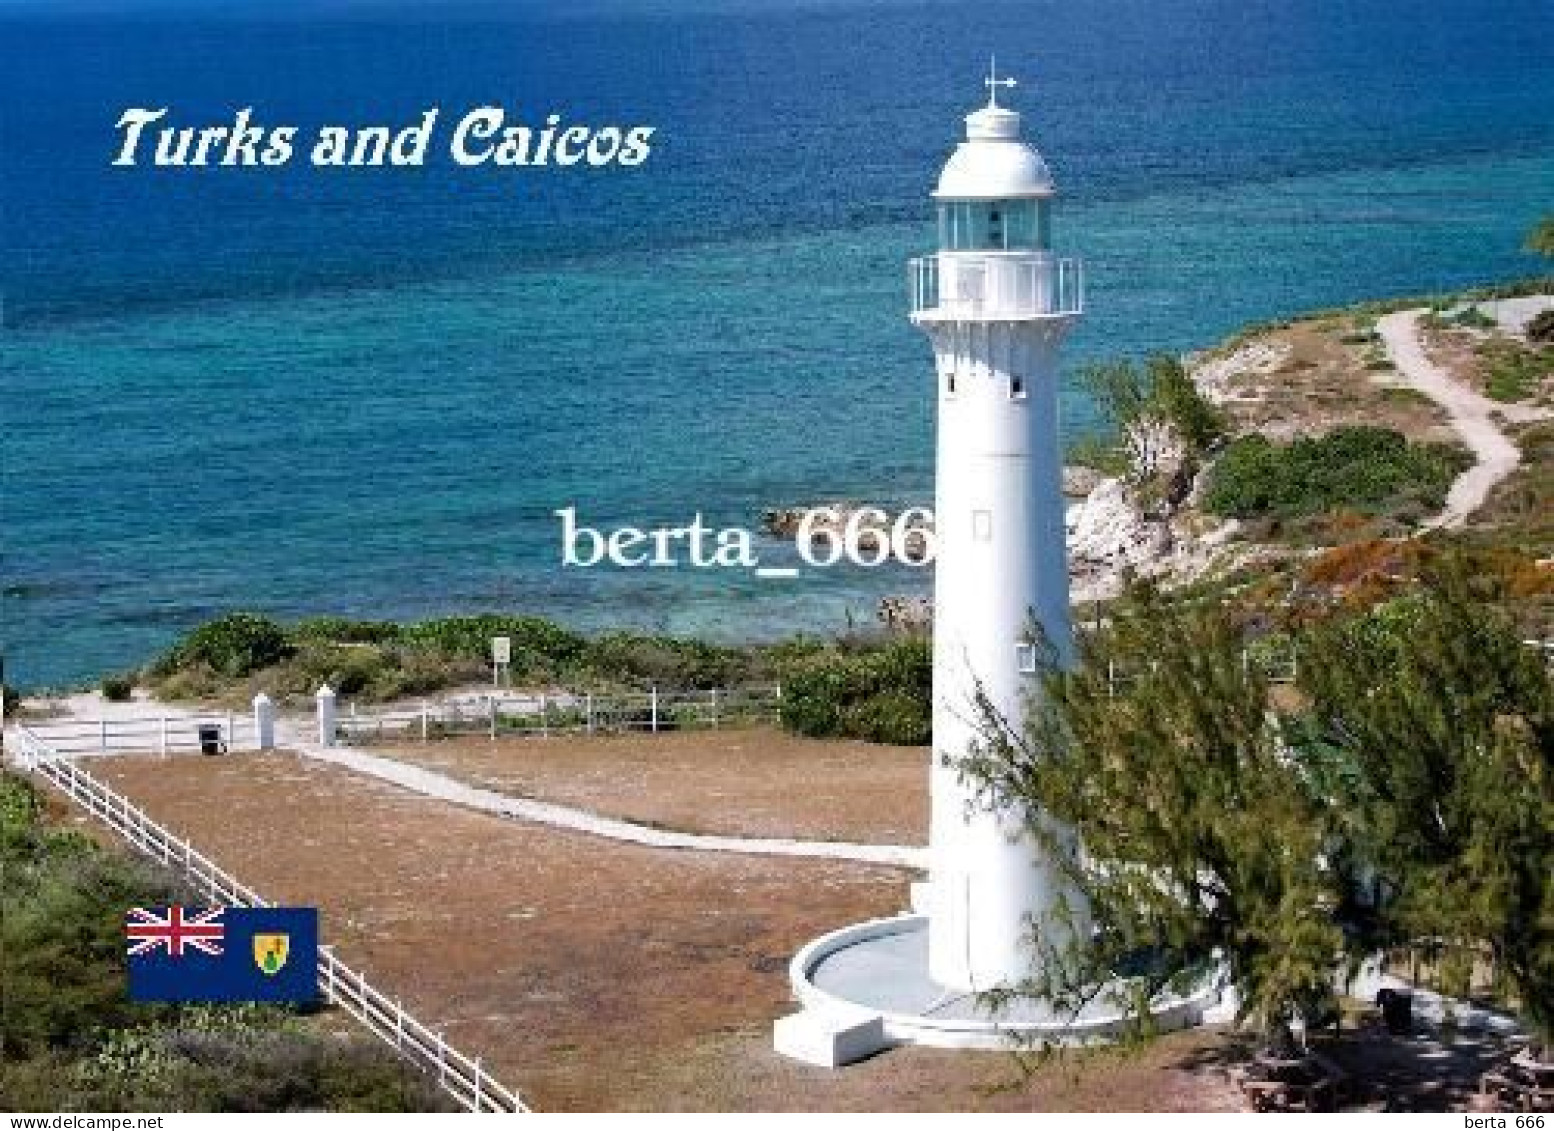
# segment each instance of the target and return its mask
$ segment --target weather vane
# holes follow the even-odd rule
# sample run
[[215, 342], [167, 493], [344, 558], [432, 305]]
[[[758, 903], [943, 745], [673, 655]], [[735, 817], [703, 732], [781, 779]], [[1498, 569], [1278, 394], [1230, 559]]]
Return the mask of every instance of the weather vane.
[[996, 66], [996, 56], [990, 55], [990, 63], [988, 76], [984, 81], [989, 91], [989, 107], [997, 107], [996, 97], [998, 88], [1014, 89], [1018, 84], [1016, 79], [1009, 77], [1001, 79], [997, 77]]

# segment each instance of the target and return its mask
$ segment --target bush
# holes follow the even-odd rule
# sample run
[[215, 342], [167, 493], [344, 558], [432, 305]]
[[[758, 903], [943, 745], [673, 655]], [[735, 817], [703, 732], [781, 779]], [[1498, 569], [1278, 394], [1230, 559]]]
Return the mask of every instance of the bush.
[[582, 662], [592, 675], [642, 685], [656, 684], [683, 689], [723, 688], [750, 678], [754, 666], [750, 653], [697, 640], [616, 632], [597, 637], [588, 643]]
[[291, 632], [292, 639], [298, 642], [315, 641], [327, 643], [393, 643], [401, 637], [401, 627], [397, 623], [385, 621], [355, 620], [337, 616], [319, 616], [302, 620], [295, 625]]
[[8, 719], [16, 713], [20, 706], [21, 697], [19, 692], [9, 685], [0, 685], [0, 715]]
[[291, 655], [293, 648], [284, 629], [272, 620], [253, 614], [233, 613], [202, 625], [192, 631], [157, 664], [159, 674], [170, 674], [176, 670], [203, 665], [220, 676], [240, 678], [277, 663]]
[[1554, 349], [1527, 348], [1516, 343], [1502, 340], [1493, 340], [1480, 346], [1478, 352], [1487, 369], [1486, 392], [1493, 399], [1505, 402], [1513, 402], [1527, 399], [1534, 395], [1542, 381], [1554, 373]]
[[1367, 426], [1341, 426], [1320, 437], [1298, 439], [1287, 445], [1277, 445], [1261, 434], [1242, 437], [1232, 442], [1212, 468], [1204, 500], [1208, 511], [1237, 518], [1297, 518], [1343, 509], [1392, 514], [1439, 508], [1456, 473], [1466, 465], [1467, 457], [1460, 450], [1436, 444], [1411, 443], [1396, 430]]
[[1539, 312], [1527, 325], [1526, 332], [1528, 339], [1533, 342], [1542, 343], [1554, 343], [1554, 306]]
[[104, 699], [110, 702], [128, 702], [132, 697], [134, 684], [132, 678], [125, 676], [111, 676], [103, 677], [100, 685], [100, 689]]
[[932, 694], [932, 647], [928, 640], [915, 638], [896, 641], [877, 651], [854, 655], [832, 653], [816, 658], [789, 674], [783, 683], [782, 721], [789, 729], [811, 737], [854, 737], [882, 743], [925, 745], [931, 742]]
[[411, 625], [403, 630], [402, 639], [408, 644], [437, 651], [449, 656], [485, 660], [489, 658], [492, 638], [500, 636], [510, 637], [512, 644], [511, 668], [515, 676], [547, 674], [578, 659], [586, 647], [586, 638], [539, 617], [482, 614], [429, 620]]

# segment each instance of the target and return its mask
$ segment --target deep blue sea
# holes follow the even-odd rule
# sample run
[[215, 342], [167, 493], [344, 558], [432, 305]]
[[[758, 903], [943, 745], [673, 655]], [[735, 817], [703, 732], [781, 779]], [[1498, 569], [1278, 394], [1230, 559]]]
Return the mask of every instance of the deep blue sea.
[[[1068, 361], [1206, 346], [1244, 322], [1372, 297], [1449, 289], [1537, 273], [1521, 236], [1554, 201], [1554, 5], [1548, 0], [1085, 0], [531, 4], [243, 3], [154, 5], [0, 2], [0, 214], [3, 639], [7, 679], [28, 686], [65, 684], [140, 662], [198, 620], [238, 607], [289, 617], [326, 612], [397, 618], [489, 609], [539, 612], [588, 629], [617, 624], [735, 638], [833, 630], [870, 617], [878, 594], [924, 587], [920, 574], [836, 569], [781, 583], [723, 570], [562, 570], [554, 509], [575, 504], [585, 522], [754, 524], [763, 506], [831, 497], [926, 499], [931, 483], [930, 353], [904, 316], [904, 260], [933, 240], [927, 191], [975, 106], [989, 52], [1023, 81], [1013, 100], [1060, 180], [1059, 244], [1088, 259], [1091, 312], [1069, 344]], [[114, 169], [123, 109], [166, 106], [177, 124], [222, 124], [247, 105], [261, 124], [408, 124], [435, 105], [449, 122], [484, 103], [504, 107], [515, 121], [655, 125], [653, 157], [638, 169], [459, 169], [437, 151], [422, 169]], [[1095, 426], [1084, 399], [1070, 388], [1063, 407], [1071, 436]]]

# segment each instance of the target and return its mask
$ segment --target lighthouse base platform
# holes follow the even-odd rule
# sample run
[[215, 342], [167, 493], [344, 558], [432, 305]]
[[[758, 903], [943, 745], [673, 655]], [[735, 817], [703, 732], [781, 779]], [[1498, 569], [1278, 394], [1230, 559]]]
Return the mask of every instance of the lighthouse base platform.
[[[939, 1048], [1005, 1050], [1053, 1045], [1104, 1044], [1118, 1035], [1128, 1019], [1104, 990], [1076, 1016], [1036, 999], [1017, 999], [995, 1012], [976, 994], [944, 989], [928, 976], [928, 921], [925, 915], [909, 914], [852, 925], [818, 938], [797, 952], [790, 965], [790, 982], [801, 1011], [778, 1020], [774, 1026], [774, 1047], [780, 1054], [821, 1067], [839, 1067], [896, 1046], [913, 1044]], [[1220, 1000], [1219, 978], [1213, 977], [1187, 997], [1162, 997], [1152, 1010], [1156, 1027], [1163, 1031], [1198, 1024]]]

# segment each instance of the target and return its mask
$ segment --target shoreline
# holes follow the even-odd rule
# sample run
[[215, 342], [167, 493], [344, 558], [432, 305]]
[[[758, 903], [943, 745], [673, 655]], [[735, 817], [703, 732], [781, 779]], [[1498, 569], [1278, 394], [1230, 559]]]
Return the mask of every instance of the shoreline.
[[[1079, 606], [1113, 597], [1124, 571], [1157, 572], [1173, 576], [1203, 577], [1222, 565], [1239, 532], [1234, 520], [1205, 529], [1173, 530], [1170, 523], [1149, 523], [1128, 512], [1113, 489], [1110, 499], [1095, 500], [1094, 492], [1108, 482], [1102, 474], [1079, 464], [1065, 464], [1065, 492], [1071, 500], [1069, 525], [1072, 550], [1077, 526], [1086, 526], [1079, 549], [1071, 557], [1071, 605]], [[1385, 317], [1407, 309], [1414, 299], [1388, 299], [1248, 325], [1213, 347], [1186, 355], [1195, 383], [1217, 404], [1237, 402], [1236, 383], [1247, 375], [1270, 376], [1289, 360], [1286, 355], [1258, 343], [1267, 336], [1332, 320]], [[921, 630], [927, 622], [931, 587], [926, 581], [922, 586], [882, 592], [865, 609], [792, 590], [791, 599], [833, 605], [839, 614], [826, 625], [819, 616], [811, 627], [786, 632], [676, 633], [676, 638], [738, 649], [757, 649], [805, 639], [829, 640], [870, 633]], [[1523, 323], [1554, 288], [1554, 279], [1545, 276], [1519, 279], [1430, 299], [1430, 309], [1498, 301], [1518, 310]], [[28, 695], [56, 695], [90, 687], [124, 669], [109, 669], [60, 684], [29, 684], [18, 688]], [[625, 627], [617, 620], [612, 626], [579, 630], [592, 636], [617, 631], [649, 636], [658, 634], [653, 629]], [[771, 516], [794, 510], [772, 503], [764, 516], [753, 514], [752, 530], [765, 525], [772, 534], [792, 533], [772, 529]], [[1496, 473], [1501, 476], [1516, 465], [1503, 442]], [[1524, 413], [1498, 406], [1502, 414], [1521, 422], [1540, 419], [1538, 412]], [[1261, 550], [1242, 546], [1243, 564], [1257, 560]], [[1297, 431], [1306, 423], [1304, 415], [1283, 423]], [[564, 629], [591, 617], [558, 620]], [[1477, 412], [1486, 419], [1497, 410], [1493, 403]], [[1489, 487], [1485, 488], [1474, 495], [1481, 503]], [[877, 587], [861, 586], [860, 594]]]

